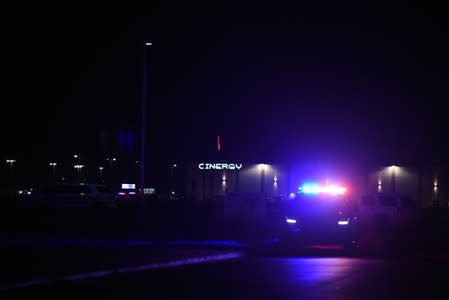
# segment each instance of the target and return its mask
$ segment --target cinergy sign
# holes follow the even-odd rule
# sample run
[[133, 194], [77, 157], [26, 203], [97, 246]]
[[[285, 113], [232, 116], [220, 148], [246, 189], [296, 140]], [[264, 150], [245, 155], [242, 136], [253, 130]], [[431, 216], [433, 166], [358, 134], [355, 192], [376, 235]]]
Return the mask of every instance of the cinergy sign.
[[198, 166], [199, 169], [204, 170], [216, 169], [217, 170], [239, 170], [242, 168], [242, 164], [226, 163], [199, 163]]

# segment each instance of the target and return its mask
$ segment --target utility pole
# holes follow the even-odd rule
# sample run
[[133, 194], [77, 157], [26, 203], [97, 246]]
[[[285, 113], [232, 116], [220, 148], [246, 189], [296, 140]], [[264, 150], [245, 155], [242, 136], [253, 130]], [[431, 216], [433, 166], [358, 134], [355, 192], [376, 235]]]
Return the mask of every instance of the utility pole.
[[147, 78], [147, 53], [149, 48], [153, 44], [150, 42], [145, 42], [144, 46], [143, 61], [142, 89], [141, 110], [141, 138], [140, 161], [140, 192], [139, 194], [142, 201], [144, 200], [145, 176], [145, 150], [146, 138], [147, 116], [147, 83], [148, 85]]

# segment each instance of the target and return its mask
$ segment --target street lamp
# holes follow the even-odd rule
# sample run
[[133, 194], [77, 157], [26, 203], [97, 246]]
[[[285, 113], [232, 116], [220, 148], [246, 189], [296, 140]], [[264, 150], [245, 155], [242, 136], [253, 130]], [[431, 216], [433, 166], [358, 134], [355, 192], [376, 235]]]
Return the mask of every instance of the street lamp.
[[13, 164], [16, 163], [16, 160], [12, 159], [8, 159], [7, 158], [6, 163], [10, 164], [10, 170], [12, 176], [13, 173]]
[[101, 166], [99, 167], [98, 168], [100, 173], [100, 177], [102, 177], [103, 169], [105, 169]]
[[73, 156], [74, 159], [77, 159], [78, 164], [80, 164], [80, 159], [81, 161], [80, 155], [76, 154], [75, 154]]
[[396, 191], [396, 180], [397, 166], [393, 165], [391, 167], [390, 165], [391, 175], [391, 186], [390, 188], [392, 193], [395, 193]]
[[106, 158], [107, 162], [108, 160], [111, 168], [112, 168], [113, 163], [117, 161], [117, 158], [113, 157], [111, 158]]
[[74, 167], [77, 171], [78, 175], [80, 175], [82, 167], [83, 169], [84, 167], [84, 165], [78, 164], [76, 165], [74, 165]]
[[148, 49], [152, 46], [152, 42], [146, 41], [143, 48], [143, 63], [142, 86], [142, 92], [141, 115], [141, 139], [140, 144], [141, 142], [140, 157], [140, 186], [141, 192], [140, 194], [143, 201], [143, 190], [145, 186], [145, 151], [146, 137], [147, 115], [147, 67], [148, 69], [147, 62], [147, 55]]
[[50, 161], [49, 166], [51, 166], [53, 170], [53, 174], [55, 177], [55, 170], [57, 163], [55, 162], [51, 162]]

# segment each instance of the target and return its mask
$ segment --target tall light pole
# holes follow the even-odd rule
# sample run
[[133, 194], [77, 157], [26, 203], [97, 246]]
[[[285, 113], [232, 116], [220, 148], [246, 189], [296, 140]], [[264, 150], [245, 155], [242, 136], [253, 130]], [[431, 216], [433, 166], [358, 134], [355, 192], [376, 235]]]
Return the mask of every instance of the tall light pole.
[[145, 42], [143, 48], [144, 52], [143, 55], [143, 63], [142, 86], [142, 92], [141, 115], [141, 132], [140, 167], [140, 194], [142, 201], [144, 198], [144, 193], [143, 193], [145, 186], [145, 151], [146, 137], [147, 115], [147, 67], [148, 69], [147, 62], [147, 55], [148, 49], [152, 46], [152, 42]]

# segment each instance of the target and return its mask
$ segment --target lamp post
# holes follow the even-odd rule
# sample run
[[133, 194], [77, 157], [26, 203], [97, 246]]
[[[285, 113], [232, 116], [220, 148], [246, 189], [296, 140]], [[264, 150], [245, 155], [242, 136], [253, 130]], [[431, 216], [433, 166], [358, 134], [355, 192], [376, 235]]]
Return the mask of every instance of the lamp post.
[[51, 168], [52, 166], [53, 176], [55, 176], [55, 169], [57, 165], [57, 163], [55, 162], [50, 162], [49, 165]]
[[145, 151], [146, 137], [147, 115], [147, 67], [148, 69], [147, 62], [147, 54], [148, 50], [152, 45], [152, 43], [148, 41], [144, 43], [143, 52], [143, 63], [142, 86], [141, 121], [141, 138], [140, 142], [141, 146], [140, 153], [140, 194], [142, 201], [144, 198], [144, 193], [143, 193], [145, 186]]
[[115, 157], [108, 158], [110, 157], [106, 158], [107, 161], [109, 161], [110, 168], [112, 169], [113, 163], [115, 163], [117, 160], [117, 158]]
[[261, 164], [260, 167], [260, 172], [261, 170], [260, 177], [260, 185], [261, 193], [264, 193], [265, 189], [264, 187], [265, 185], [265, 176], [266, 166], [265, 164]]
[[396, 171], [397, 167], [394, 165], [390, 167], [391, 171], [391, 192], [394, 193], [396, 192]]
[[7, 158], [6, 163], [10, 165], [10, 182], [11, 180], [10, 184], [13, 184], [14, 178], [13, 168], [13, 164], [17, 162], [16, 161], [15, 159], [8, 159]]
[[7, 159], [6, 162], [7, 163], [10, 165], [10, 170], [12, 176], [13, 173], [13, 164], [16, 163], [16, 160], [12, 159]]
[[79, 179], [81, 179], [80, 177], [82, 168], [84, 168], [84, 165], [78, 164], [76, 165], [74, 165], [74, 167], [77, 171], [77, 172]]

